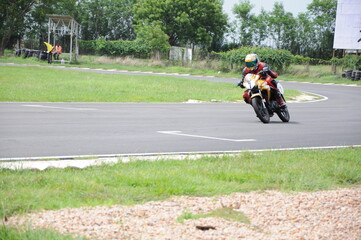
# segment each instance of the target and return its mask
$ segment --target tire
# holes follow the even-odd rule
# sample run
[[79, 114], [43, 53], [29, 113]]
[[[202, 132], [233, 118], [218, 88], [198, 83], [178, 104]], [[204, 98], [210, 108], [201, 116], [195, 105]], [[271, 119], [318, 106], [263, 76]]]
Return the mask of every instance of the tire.
[[[290, 118], [290, 116], [287, 106], [282, 107], [284, 108], [277, 107], [276, 106], [275, 111], [279, 118], [284, 122], [289, 122]], [[282, 96], [282, 97], [285, 102], [284, 96], [283, 98], [283, 94]]]
[[287, 106], [283, 107], [285, 108], [277, 108], [275, 111], [280, 119], [284, 122], [289, 122], [290, 118], [290, 117]]
[[262, 101], [264, 101], [259, 97], [255, 97], [251, 99], [251, 103], [258, 118], [264, 123], [269, 123], [270, 121], [270, 117], [267, 109], [264, 105]]

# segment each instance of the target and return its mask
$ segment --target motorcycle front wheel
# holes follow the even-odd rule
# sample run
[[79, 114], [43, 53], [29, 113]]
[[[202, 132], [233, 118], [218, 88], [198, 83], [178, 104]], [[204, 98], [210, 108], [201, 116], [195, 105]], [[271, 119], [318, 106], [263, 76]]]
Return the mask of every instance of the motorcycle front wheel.
[[269, 123], [270, 121], [270, 117], [267, 109], [263, 103], [263, 99], [260, 97], [255, 97], [251, 99], [251, 103], [258, 118], [264, 123]]

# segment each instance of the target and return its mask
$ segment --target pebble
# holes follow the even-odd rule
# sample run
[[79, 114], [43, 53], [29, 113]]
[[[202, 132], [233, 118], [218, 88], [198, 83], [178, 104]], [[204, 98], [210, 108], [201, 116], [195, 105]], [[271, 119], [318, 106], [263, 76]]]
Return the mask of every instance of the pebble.
[[[340, 189], [307, 193], [286, 193], [275, 191], [260, 191], [245, 193], [235, 193], [227, 196], [207, 197], [192, 197], [186, 196], [174, 197], [164, 201], [152, 201], [142, 205], [128, 206], [119, 205], [109, 206], [86, 207], [74, 209], [64, 209], [53, 211], [44, 211], [21, 216], [15, 216], [8, 218], [5, 225], [19, 226], [24, 225], [33, 228], [51, 228], [64, 234], [71, 234], [97, 240], [124, 239], [164, 240], [169, 239], [237, 239], [256, 240], [267, 239], [271, 240], [290, 239], [323, 239], [336, 240], [340, 239], [357, 240], [361, 239], [361, 187], [347, 189]], [[215, 217], [196, 219], [187, 219], [181, 224], [176, 219], [187, 211], [195, 214], [210, 212], [221, 207], [228, 207], [242, 212], [247, 216], [251, 223], [247, 224]], [[195, 226], [212, 226], [207, 230], [200, 230]]]

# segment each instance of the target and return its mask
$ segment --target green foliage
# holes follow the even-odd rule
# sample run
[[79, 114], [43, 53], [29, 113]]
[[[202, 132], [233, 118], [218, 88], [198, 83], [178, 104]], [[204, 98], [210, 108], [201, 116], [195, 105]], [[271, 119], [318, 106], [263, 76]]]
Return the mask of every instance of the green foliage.
[[169, 42], [172, 46], [188, 44], [189, 43], [209, 46], [211, 43], [214, 37], [222, 36], [227, 22], [226, 16], [222, 11], [222, 3], [218, 0], [168, 0], [164, 1], [154, 0], [139, 0], [134, 7], [134, 18], [137, 24], [160, 22], [162, 27], [162, 30], [170, 37]]
[[253, 53], [257, 54], [262, 62], [265, 62], [270, 65], [272, 69], [281, 73], [291, 64], [293, 57], [289, 51], [285, 50], [272, 49], [268, 48], [254, 47], [245, 47], [229, 51], [228, 52], [216, 53], [220, 58], [220, 59], [229, 64], [234, 68], [240, 71], [240, 70], [244, 68], [244, 60], [247, 54]]
[[80, 40], [79, 43], [80, 53], [88, 53], [101, 55], [120, 56], [150, 57], [152, 48], [147, 42], [141, 41], [124, 41], [120, 40], [116, 41], [106, 41], [103, 39], [98, 40]]
[[92, 167], [81, 170], [71, 168], [65, 169], [51, 169], [44, 171], [22, 170], [14, 171], [0, 168], [0, 218], [8, 217], [15, 214], [44, 209], [56, 209], [72, 207], [121, 204], [132, 204], [167, 198], [171, 196], [211, 196], [243, 191], [265, 190], [269, 189], [289, 191], [313, 191], [338, 187], [351, 187], [361, 183], [361, 148], [346, 148], [348, 149], [324, 150], [307, 150], [268, 152], [260, 153], [256, 155], [251, 153], [232, 156], [214, 157], [206, 157], [196, 160], [181, 160], [139, 161]]
[[[257, 15], [251, 13], [253, 7], [249, 0], [242, 0], [235, 5], [233, 11], [236, 18], [236, 24], [231, 24], [230, 32], [230, 36], [233, 42], [242, 46], [266, 46], [279, 49], [285, 49], [296, 55], [308, 56], [313, 58], [328, 59], [332, 58], [332, 52], [333, 36], [335, 25], [335, 21], [337, 0], [314, 0], [309, 5], [306, 13], [302, 13], [295, 17], [289, 12], [285, 10], [282, 2], [276, 2], [270, 11], [263, 10]], [[236, 29], [239, 33], [234, 33]]]
[[[11, 39], [15, 35], [20, 34], [20, 32], [25, 30], [24, 21], [25, 17], [31, 10], [36, 1], [32, 0], [2, 1], [0, 3], [0, 10], [1, 8], [0, 15], [0, 56], [4, 56], [4, 50], [7, 46]], [[43, 1], [38, 1], [41, 2]]]
[[296, 21], [293, 16], [291, 12], [286, 12], [284, 8], [282, 3], [275, 2], [273, 9], [269, 14], [268, 12], [267, 21], [269, 24], [268, 29], [267, 29], [270, 34], [271, 38], [275, 44], [277, 49], [286, 49], [290, 51], [294, 51], [296, 39]]
[[0, 101], [23, 101], [46, 102], [184, 102], [190, 99], [196, 99], [202, 101], [210, 101], [214, 99], [226, 101], [233, 101], [240, 100], [242, 96], [239, 89], [234, 87], [232, 83], [219, 83], [163, 76], [139, 76], [106, 74], [82, 72], [56, 69], [36, 68], [5, 66], [0, 66]]
[[136, 28], [137, 40], [145, 45], [148, 45], [152, 50], [165, 51], [170, 51], [169, 36], [164, 33], [159, 22], [154, 22], [150, 24], [146, 23], [142, 25], [138, 25]]
[[46, 230], [42, 229], [40, 230], [22, 229], [18, 229], [7, 227], [3, 225], [0, 225], [0, 239], [3, 240], [75, 240], [79, 240], [84, 238], [74, 238], [73, 236], [69, 235], [62, 235], [59, 233], [55, 232], [51, 230]]
[[292, 61], [293, 64], [300, 64], [300, 65], [309, 63], [311, 59], [311, 58], [298, 55], [294, 55]]
[[240, 34], [241, 32], [239, 43], [240, 41], [241, 46], [249, 46], [253, 45], [253, 41], [254, 31], [255, 28], [257, 23], [256, 20], [257, 19], [254, 14], [251, 14], [251, 10], [253, 9], [254, 5], [251, 4], [249, 0], [242, 0], [238, 4], [234, 5], [233, 12], [238, 20], [239, 20], [239, 28]]
[[309, 15], [309, 19], [312, 23], [311, 31], [313, 34], [309, 35], [308, 43], [307, 47], [308, 49], [306, 54], [311, 57], [317, 58], [328, 59], [332, 58], [332, 53], [334, 36], [335, 22], [336, 18], [337, 0], [313, 0], [311, 4], [307, 7]]
[[345, 57], [340, 59], [338, 58], [332, 58], [331, 61], [333, 63], [340, 66], [344, 69], [351, 70], [361, 70], [361, 56], [353, 55], [346, 55]]
[[247, 224], [250, 224], [250, 221], [244, 213], [240, 211], [236, 211], [231, 208], [220, 208], [211, 212], [202, 214], [193, 214], [189, 212], [186, 212], [180, 216], [177, 220], [178, 222], [182, 223], [187, 219], [196, 219], [212, 217], [216, 217], [223, 218], [227, 220], [232, 220], [240, 222]]
[[107, 36], [111, 40], [133, 40], [135, 36], [133, 28], [133, 5], [135, 4], [135, 0], [120, 1], [108, 0], [98, 0], [88, 1], [83, 0], [79, 1], [76, 9], [78, 9], [79, 18], [78, 20], [82, 26], [82, 38], [85, 40], [95, 40], [102, 36]]
[[333, 62], [331, 60], [327, 60], [316, 58], [305, 57], [303, 56], [298, 55], [294, 55], [292, 61], [293, 64], [299, 64], [303, 65], [307, 64], [314, 65], [329, 65]]

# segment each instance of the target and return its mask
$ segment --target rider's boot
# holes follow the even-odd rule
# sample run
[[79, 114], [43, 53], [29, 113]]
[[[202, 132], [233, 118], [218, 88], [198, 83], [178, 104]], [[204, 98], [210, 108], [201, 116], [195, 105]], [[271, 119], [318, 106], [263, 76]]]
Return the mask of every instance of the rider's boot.
[[273, 89], [275, 90], [275, 98], [278, 103], [279, 103], [280, 107], [280, 108], [284, 108], [286, 105], [281, 93], [278, 89], [277, 86], [277, 81], [273, 80], [270, 82], [277, 88]]
[[276, 90], [276, 101], [279, 103], [280, 107], [280, 108], [284, 108], [286, 105], [284, 100], [283, 99], [282, 95], [279, 90]]
[[244, 90], [243, 97], [245, 102], [249, 104], [251, 103], [249, 92], [247, 89], [245, 92]]

